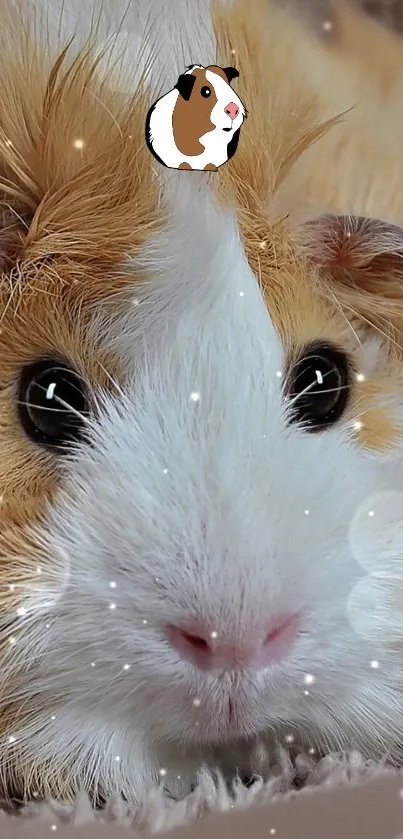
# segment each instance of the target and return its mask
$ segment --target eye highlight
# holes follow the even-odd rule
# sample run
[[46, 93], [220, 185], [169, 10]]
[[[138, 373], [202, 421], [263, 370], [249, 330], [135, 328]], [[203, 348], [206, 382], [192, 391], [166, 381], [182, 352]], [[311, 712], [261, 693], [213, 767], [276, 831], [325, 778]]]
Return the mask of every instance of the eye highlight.
[[303, 424], [309, 432], [318, 431], [330, 426], [340, 419], [346, 408], [349, 398], [351, 381], [349, 360], [343, 352], [332, 345], [323, 343], [313, 344], [306, 348], [294, 365], [287, 380], [286, 391], [291, 404], [291, 422]]
[[21, 424], [25, 432], [32, 441], [41, 446], [50, 449], [62, 449], [79, 438], [83, 429], [88, 408], [86, 389], [78, 373], [65, 363], [56, 358], [43, 358], [24, 367], [21, 371], [18, 390], [18, 412]]
[[200, 92], [202, 97], [204, 98], [208, 98], [211, 94], [211, 88], [207, 86], [203, 86]]

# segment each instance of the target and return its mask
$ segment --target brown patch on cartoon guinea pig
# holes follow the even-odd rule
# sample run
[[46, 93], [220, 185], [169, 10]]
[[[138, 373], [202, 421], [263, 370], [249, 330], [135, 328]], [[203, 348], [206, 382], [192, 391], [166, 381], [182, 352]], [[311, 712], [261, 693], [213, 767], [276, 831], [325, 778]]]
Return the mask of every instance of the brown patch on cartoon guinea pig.
[[187, 156], [196, 156], [204, 152], [204, 147], [200, 142], [200, 137], [216, 128], [211, 120], [211, 112], [218, 100], [213, 85], [206, 79], [206, 70], [199, 68], [194, 68], [191, 73], [184, 74], [180, 79], [185, 79], [188, 87], [185, 97], [180, 91], [172, 115], [173, 132], [176, 145], [179, 151]]

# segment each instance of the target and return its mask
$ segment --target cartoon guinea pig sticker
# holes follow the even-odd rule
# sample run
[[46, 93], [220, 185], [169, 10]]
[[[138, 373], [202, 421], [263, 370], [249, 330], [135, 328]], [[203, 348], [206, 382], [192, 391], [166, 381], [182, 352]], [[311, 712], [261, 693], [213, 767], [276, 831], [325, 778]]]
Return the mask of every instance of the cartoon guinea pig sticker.
[[205, 66], [193, 64], [179, 78], [174, 88], [155, 102], [149, 110], [146, 121], [146, 141], [149, 149], [158, 161], [169, 168], [193, 170], [215, 171], [234, 155], [238, 145], [241, 127], [247, 114], [244, 105], [231, 87], [231, 81], [239, 76], [239, 71], [232, 67], [223, 68], [213, 65]]

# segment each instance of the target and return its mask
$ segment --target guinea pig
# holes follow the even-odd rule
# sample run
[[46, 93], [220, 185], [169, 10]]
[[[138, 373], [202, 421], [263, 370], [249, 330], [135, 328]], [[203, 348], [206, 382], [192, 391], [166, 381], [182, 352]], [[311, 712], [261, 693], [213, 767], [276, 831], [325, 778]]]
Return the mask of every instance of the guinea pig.
[[[371, 112], [369, 88], [361, 119], [344, 128], [343, 156], [329, 158], [328, 137], [340, 128], [338, 79], [324, 89], [334, 57], [285, 13], [263, 0], [237, 0], [232, 4], [177, 3], [184, 27], [175, 29], [170, 1], [161, 15], [161, 3], [147, 5], [144, 41], [153, 53], [133, 90], [114, 88], [88, 44], [74, 56], [27, 25], [0, 30], [0, 188], [1, 202], [0, 461], [1, 649], [0, 759], [2, 791], [27, 797], [50, 795], [69, 800], [82, 788], [97, 798], [118, 794], [137, 803], [162, 778], [173, 795], [184, 794], [195, 781], [200, 765], [220, 766], [234, 749], [233, 776], [258, 739], [287, 743], [292, 735], [323, 751], [356, 746], [368, 755], [398, 759], [403, 730], [401, 700], [403, 690], [401, 582], [402, 533], [403, 323], [400, 151], [381, 131], [382, 115]], [[143, 126], [161, 80], [162, 52], [185, 67], [195, 43], [205, 65], [229, 66], [234, 57], [240, 72], [240, 95], [249, 108], [236, 156], [211, 179], [158, 169], [145, 141]], [[309, 218], [299, 213], [297, 184], [313, 169], [311, 150], [325, 180], [325, 194], [310, 194]], [[327, 211], [314, 212], [315, 198]]]
[[246, 115], [244, 106], [237, 95], [230, 86], [231, 81], [240, 75], [234, 67], [226, 67], [191, 65], [179, 78], [174, 88], [152, 105], [147, 116], [146, 125], [146, 143], [158, 161], [171, 168], [193, 170], [205, 170], [216, 171], [218, 167], [233, 157], [238, 145], [241, 126]]

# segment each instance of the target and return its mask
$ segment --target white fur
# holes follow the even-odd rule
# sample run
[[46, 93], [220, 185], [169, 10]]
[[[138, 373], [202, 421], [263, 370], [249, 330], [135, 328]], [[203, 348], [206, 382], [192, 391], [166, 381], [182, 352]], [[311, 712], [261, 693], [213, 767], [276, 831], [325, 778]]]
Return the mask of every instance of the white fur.
[[[245, 117], [245, 110], [241, 101], [233, 89], [215, 72], [208, 70], [205, 77], [216, 92], [217, 101], [212, 109], [210, 118], [214, 127], [199, 138], [200, 143], [204, 146], [205, 150], [198, 155], [185, 155], [177, 148], [173, 131], [172, 117], [174, 109], [180, 94], [177, 89], [173, 89], [166, 94], [156, 103], [150, 119], [150, 139], [152, 147], [167, 167], [177, 169], [181, 163], [188, 163], [195, 170], [203, 170], [208, 163], [219, 167], [228, 160], [228, 145], [235, 133], [241, 126]], [[231, 102], [237, 104], [239, 109], [239, 115], [233, 120], [226, 114], [224, 109]], [[184, 75], [193, 73], [194, 68], [202, 65], [195, 65]], [[231, 130], [223, 131], [224, 127]]]
[[[82, 780], [102, 782], [107, 792], [120, 791], [137, 801], [165, 766], [169, 787], [186, 789], [202, 759], [211, 761], [214, 748], [223, 762], [232, 740], [221, 721], [230, 695], [235, 691], [243, 712], [240, 744], [242, 759], [246, 758], [247, 742], [260, 734], [299, 732], [320, 743], [392, 748], [402, 733], [401, 710], [403, 674], [399, 652], [388, 641], [389, 610], [382, 611], [377, 641], [355, 631], [347, 613], [351, 594], [368, 571], [356, 558], [357, 540], [366, 543], [368, 518], [355, 515], [373, 494], [402, 490], [403, 472], [399, 458], [368, 457], [354, 442], [351, 426], [345, 423], [315, 436], [288, 424], [279, 373], [286, 359], [255, 277], [248, 266], [234, 216], [215, 206], [203, 176], [167, 173], [165, 199], [170, 210], [169, 226], [145, 248], [138, 262], [127, 265], [134, 275], [148, 275], [148, 282], [133, 291], [134, 306], [124, 300], [111, 318], [111, 306], [94, 317], [93, 336], [119, 357], [127, 377], [108, 393], [96, 393], [101, 412], [90, 428], [92, 446], [84, 444], [60, 465], [65, 471], [60, 496], [36, 534], [54, 574], [45, 591], [37, 584], [26, 597], [27, 614], [19, 619], [29, 636], [11, 647], [2, 672], [14, 672], [21, 661], [27, 664], [13, 688], [25, 699], [29, 695], [31, 718], [25, 727], [13, 733], [25, 755], [51, 760], [55, 768], [67, 767]], [[301, 613], [301, 633], [293, 650], [278, 666], [256, 673], [240, 673], [236, 679], [198, 672], [174, 653], [165, 636], [165, 623], [210, 617], [219, 631], [247, 630], [253, 619], [291, 611]], [[357, 360], [366, 369], [381, 360], [381, 348], [366, 342], [357, 347]], [[389, 496], [378, 496], [387, 507], [385, 538], [391, 525]], [[305, 674], [315, 676], [306, 696]], [[395, 511], [394, 527], [401, 527], [399, 511]], [[201, 399], [193, 403], [189, 395], [197, 390]]]

